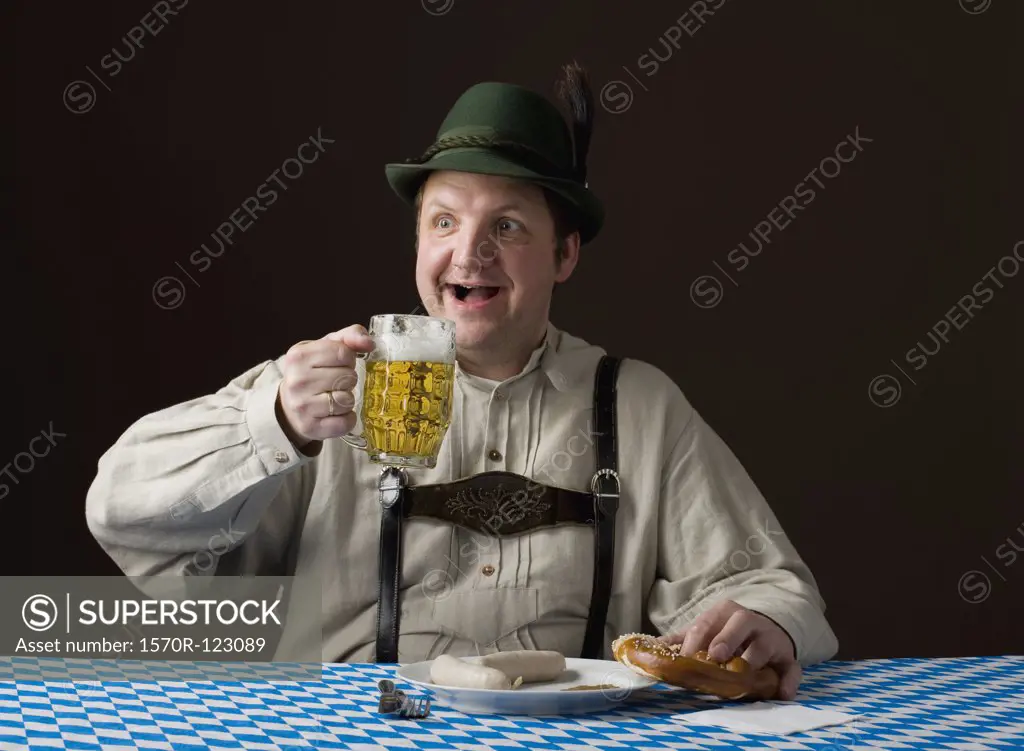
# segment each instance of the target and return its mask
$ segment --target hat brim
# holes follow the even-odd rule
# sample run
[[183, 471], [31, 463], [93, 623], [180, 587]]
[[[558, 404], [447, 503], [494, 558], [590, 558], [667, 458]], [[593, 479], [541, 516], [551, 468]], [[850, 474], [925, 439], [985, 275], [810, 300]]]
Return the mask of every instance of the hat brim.
[[386, 177], [394, 192], [408, 204], [414, 205], [416, 195], [421, 185], [433, 171], [449, 170], [506, 177], [526, 180], [548, 189], [562, 197], [576, 214], [581, 244], [588, 242], [596, 236], [603, 225], [604, 215], [603, 205], [590, 190], [575, 181], [547, 176], [530, 169], [501, 154], [485, 148], [468, 147], [445, 150], [423, 164], [392, 163], [385, 166]]

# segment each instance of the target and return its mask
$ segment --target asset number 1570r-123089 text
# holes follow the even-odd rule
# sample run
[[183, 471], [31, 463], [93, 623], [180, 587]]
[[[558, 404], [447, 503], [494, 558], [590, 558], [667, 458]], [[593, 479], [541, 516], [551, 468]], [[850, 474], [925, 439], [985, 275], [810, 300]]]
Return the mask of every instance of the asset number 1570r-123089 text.
[[243, 638], [206, 637], [199, 639], [188, 637], [147, 637], [140, 643], [140, 652], [145, 653], [248, 653], [261, 652], [266, 645], [266, 639], [262, 637], [255, 638], [251, 637]]

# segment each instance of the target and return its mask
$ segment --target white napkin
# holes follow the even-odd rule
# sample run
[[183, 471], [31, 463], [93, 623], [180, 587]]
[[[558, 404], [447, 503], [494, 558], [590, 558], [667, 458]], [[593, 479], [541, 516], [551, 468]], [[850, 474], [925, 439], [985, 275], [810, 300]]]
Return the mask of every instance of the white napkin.
[[744, 705], [672, 715], [669, 719], [686, 725], [707, 725], [724, 728], [740, 733], [786, 735], [843, 723], [858, 719], [859, 715], [829, 710], [815, 709], [794, 703], [758, 702]]

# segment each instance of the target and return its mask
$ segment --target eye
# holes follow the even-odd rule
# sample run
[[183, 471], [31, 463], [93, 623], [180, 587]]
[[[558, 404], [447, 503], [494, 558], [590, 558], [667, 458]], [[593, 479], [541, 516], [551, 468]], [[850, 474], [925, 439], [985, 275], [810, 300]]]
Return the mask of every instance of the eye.
[[434, 223], [434, 227], [440, 229], [451, 229], [454, 225], [454, 221], [449, 215], [444, 215], [436, 219]]
[[508, 218], [504, 218], [498, 222], [498, 230], [502, 233], [510, 233], [522, 229], [522, 224], [515, 220]]

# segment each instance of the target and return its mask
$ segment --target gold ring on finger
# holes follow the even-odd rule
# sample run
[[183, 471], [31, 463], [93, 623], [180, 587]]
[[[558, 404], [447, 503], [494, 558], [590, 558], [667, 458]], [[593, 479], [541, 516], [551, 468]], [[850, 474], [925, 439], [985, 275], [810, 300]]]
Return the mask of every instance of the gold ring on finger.
[[328, 400], [328, 417], [334, 417], [336, 404], [331, 391], [327, 391], [329, 392], [325, 392]]

